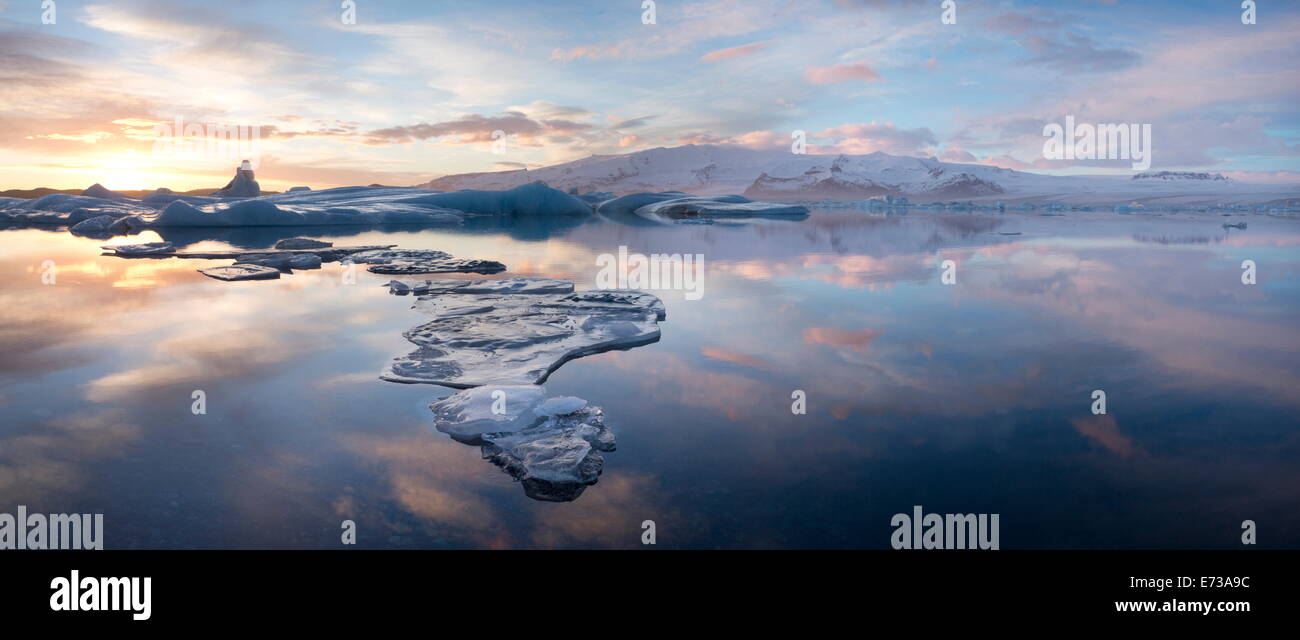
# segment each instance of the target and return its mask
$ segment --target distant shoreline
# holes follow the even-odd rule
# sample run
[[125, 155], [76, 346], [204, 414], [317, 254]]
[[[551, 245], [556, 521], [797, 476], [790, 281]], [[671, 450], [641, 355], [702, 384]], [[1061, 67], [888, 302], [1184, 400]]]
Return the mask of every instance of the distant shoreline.
[[[0, 191], [0, 197], [28, 199], [32, 199], [54, 194], [81, 195], [85, 189], [55, 189], [42, 187], [33, 189], [12, 189]], [[208, 196], [220, 190], [215, 188], [205, 188], [179, 192], [175, 195], [196, 196]], [[138, 199], [155, 192], [153, 190], [114, 190], [114, 192]], [[270, 191], [263, 191], [261, 195], [274, 195], [282, 192]]]

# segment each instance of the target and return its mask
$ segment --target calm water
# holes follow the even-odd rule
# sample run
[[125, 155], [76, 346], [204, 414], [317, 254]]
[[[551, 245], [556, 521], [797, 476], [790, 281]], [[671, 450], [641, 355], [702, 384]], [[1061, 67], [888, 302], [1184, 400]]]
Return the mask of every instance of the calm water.
[[[551, 376], [546, 388], [602, 406], [619, 441], [599, 482], [573, 503], [537, 503], [477, 452], [433, 430], [427, 405], [451, 390], [379, 381], [377, 375], [392, 357], [410, 351], [400, 332], [422, 322], [408, 298], [387, 295], [383, 277], [360, 271], [356, 285], [342, 285], [337, 264], [267, 282], [221, 283], [194, 272], [222, 261], [128, 260], [98, 256], [101, 242], [41, 229], [0, 230], [0, 512], [103, 512], [108, 548], [338, 548], [341, 520], [355, 520], [361, 547], [640, 547], [641, 522], [654, 519], [660, 548], [889, 547], [890, 516], [922, 504], [927, 512], [1000, 513], [1002, 548], [1238, 547], [1242, 519], [1257, 521], [1260, 546], [1300, 547], [1300, 252], [1300, 221], [1250, 216], [1248, 230], [1223, 230], [1221, 216], [875, 215], [859, 211], [817, 211], [807, 220], [707, 226], [634, 226], [597, 220], [578, 225], [488, 223], [459, 230], [201, 230], [163, 236], [194, 247], [263, 247], [298, 232], [344, 244], [396, 244], [506, 262], [509, 276], [564, 277], [590, 288], [597, 270], [594, 256], [628, 246], [631, 252], [704, 253], [707, 264], [703, 299], [661, 290], [669, 312], [658, 344], [571, 361]], [[1093, 389], [1107, 392], [1108, 415], [1091, 415]], [[1257, 262], [1258, 285], [1242, 285], [1240, 263]], [[791, 392], [807, 392], [807, 415], [791, 415]], [[207, 393], [207, 415], [189, 412], [195, 388]], [[939, 280], [944, 259], [957, 262], [956, 285]], [[40, 283], [45, 259], [58, 265], [56, 285]]]

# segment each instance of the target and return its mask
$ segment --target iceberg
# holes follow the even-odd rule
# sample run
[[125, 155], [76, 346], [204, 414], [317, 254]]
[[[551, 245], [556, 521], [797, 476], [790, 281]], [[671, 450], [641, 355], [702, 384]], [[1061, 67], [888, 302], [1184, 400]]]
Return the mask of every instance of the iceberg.
[[553, 216], [586, 216], [593, 212], [590, 204], [574, 196], [552, 188], [541, 182], [534, 182], [504, 191], [468, 190], [436, 193], [414, 197], [407, 202], [458, 210], [471, 214], [488, 215]]
[[430, 405], [436, 429], [465, 444], [480, 446], [483, 458], [501, 468], [521, 483], [526, 495], [536, 500], [562, 502], [573, 501], [589, 486], [596, 483], [605, 464], [601, 452], [613, 451], [616, 446], [615, 436], [605, 425], [603, 411], [582, 399], [573, 397], [547, 397], [543, 388], [535, 385], [502, 385], [481, 387], [457, 392]]
[[117, 219], [108, 215], [102, 215], [84, 220], [71, 226], [69, 230], [72, 234], [99, 237], [111, 237], [110, 231]]
[[219, 197], [260, 197], [260, 187], [255, 179], [254, 172], [249, 161], [245, 159], [236, 171], [235, 177], [222, 189], [212, 195]]
[[661, 337], [658, 323], [667, 317], [662, 301], [654, 295], [638, 291], [616, 290], [592, 290], [565, 294], [545, 293], [461, 293], [455, 288], [446, 293], [434, 293], [420, 297], [412, 308], [434, 319], [403, 333], [418, 349], [395, 360], [380, 378], [395, 382], [436, 384], [459, 389], [487, 385], [541, 384], [556, 369], [569, 360], [609, 350], [627, 349], [657, 341]]
[[708, 219], [729, 217], [736, 218], [766, 216], [806, 217], [810, 211], [805, 206], [754, 201], [739, 195], [705, 196], [693, 196], [677, 191], [630, 194], [602, 202], [596, 209], [596, 213], [613, 218], [631, 215], [662, 222], [689, 222]]

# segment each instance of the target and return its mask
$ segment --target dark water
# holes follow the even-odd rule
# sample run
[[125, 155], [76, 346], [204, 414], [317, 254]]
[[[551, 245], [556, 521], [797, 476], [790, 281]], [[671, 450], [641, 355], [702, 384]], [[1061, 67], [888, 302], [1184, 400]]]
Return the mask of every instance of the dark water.
[[[640, 547], [642, 521], [655, 520], [660, 548], [888, 547], [895, 512], [999, 513], [1002, 548], [1237, 547], [1243, 519], [1257, 522], [1260, 547], [1300, 547], [1300, 253], [1300, 221], [1251, 215], [1248, 230], [1225, 230], [1218, 215], [875, 215], [860, 211], [817, 211], [807, 220], [728, 225], [635, 226], [607, 221], [562, 225], [492, 221], [458, 230], [356, 229], [192, 231], [164, 236], [197, 247], [262, 247], [297, 232], [348, 244], [391, 243], [504, 261], [509, 275], [566, 278], [591, 288], [601, 252], [702, 253], [707, 262], [702, 300], [659, 290], [669, 310], [659, 343], [570, 361], [550, 377], [546, 389], [601, 405], [619, 441], [599, 482], [572, 503], [539, 503], [471, 448], [432, 430], [427, 404], [450, 390], [377, 380], [389, 358], [410, 351], [400, 332], [421, 322], [407, 298], [388, 296], [381, 277], [360, 271], [356, 285], [343, 284], [337, 265], [268, 282], [221, 283], [193, 271], [214, 261], [125, 260], [97, 255], [101, 242], [39, 229], [0, 230], [0, 512], [102, 512], [108, 548], [338, 548], [341, 520], [353, 519], [362, 547]], [[791, 414], [791, 392], [807, 392], [807, 415]], [[207, 415], [190, 413], [194, 389], [207, 393]], [[1107, 415], [1090, 412], [1095, 388], [1107, 392]], [[1240, 264], [1256, 262], [1258, 285], [1243, 285]], [[942, 261], [956, 262], [956, 284], [941, 282]], [[55, 285], [40, 282], [45, 259], [57, 264]]]

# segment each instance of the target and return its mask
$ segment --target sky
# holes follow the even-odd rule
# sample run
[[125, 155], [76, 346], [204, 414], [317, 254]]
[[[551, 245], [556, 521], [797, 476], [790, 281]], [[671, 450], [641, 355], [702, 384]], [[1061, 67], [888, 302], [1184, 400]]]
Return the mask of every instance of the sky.
[[[891, 153], [1057, 174], [1133, 172], [1127, 160], [1045, 160], [1043, 126], [1063, 122], [1152, 124], [1152, 170], [1211, 170], [1241, 181], [1300, 183], [1300, 1], [1256, 0], [1255, 24], [1245, 24], [1238, 0], [1061, 0], [1057, 1], [953, 0], [955, 21], [945, 21], [944, 0], [656, 0], [627, 0], [437, 0], [134, 1], [0, 0], [0, 188], [82, 188], [98, 181], [111, 189], [218, 188], [227, 182], [241, 159], [252, 154], [263, 189], [371, 184], [415, 185], [445, 174], [540, 167], [585, 157], [688, 144], [727, 144], [759, 149], [790, 149], [792, 131], [806, 132], [809, 153]], [[213, 125], [257, 135], [243, 144], [204, 144]], [[185, 124], [204, 129], [185, 138]]]

